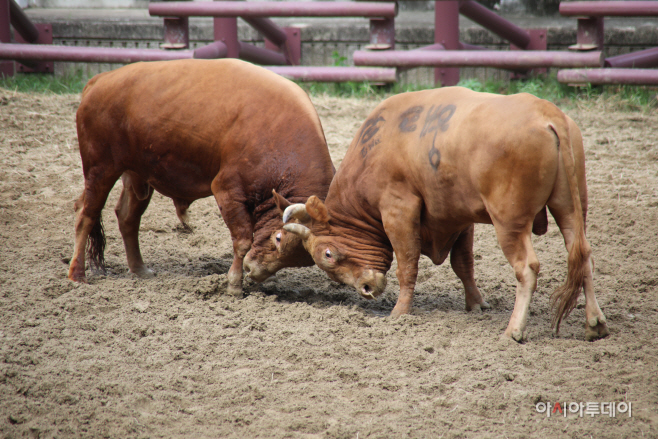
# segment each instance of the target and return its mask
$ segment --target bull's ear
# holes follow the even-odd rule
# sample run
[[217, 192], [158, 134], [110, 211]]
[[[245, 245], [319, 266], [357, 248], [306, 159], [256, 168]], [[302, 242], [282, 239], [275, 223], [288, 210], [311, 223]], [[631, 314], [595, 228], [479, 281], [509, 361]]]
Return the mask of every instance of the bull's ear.
[[273, 195], [274, 201], [280, 213], [281, 213], [282, 215], [286, 208], [292, 204], [282, 196], [280, 195], [273, 189], [272, 191]]
[[314, 220], [321, 223], [328, 223], [330, 218], [327, 208], [324, 204], [317, 196], [313, 195], [307, 201], [305, 205], [307, 214]]

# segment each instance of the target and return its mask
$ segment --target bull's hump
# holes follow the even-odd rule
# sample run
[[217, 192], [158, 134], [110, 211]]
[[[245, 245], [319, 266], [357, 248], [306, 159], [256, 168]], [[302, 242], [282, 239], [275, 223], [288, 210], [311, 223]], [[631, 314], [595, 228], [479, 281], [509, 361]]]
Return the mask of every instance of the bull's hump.
[[[93, 88], [102, 88], [112, 91], [114, 99], [122, 95], [137, 100], [146, 97], [152, 101], [157, 101], [171, 105], [177, 102], [179, 96], [185, 99], [191, 95], [198, 97], [216, 95], [225, 107], [248, 98], [261, 104], [274, 106], [273, 98], [278, 98], [278, 111], [285, 111], [286, 106], [280, 104], [283, 99], [287, 104], [295, 106], [302, 102], [306, 108], [310, 105], [310, 100], [303, 90], [291, 81], [261, 67], [237, 59], [207, 60], [190, 59], [186, 60], [163, 61], [132, 64], [113, 71], [98, 75], [89, 82], [90, 86], [94, 81]], [[200, 99], [210, 105], [211, 99]]]
[[[115, 114], [132, 114], [131, 125], [142, 123], [148, 127], [185, 128], [196, 138], [210, 139], [233, 126], [254, 126], [266, 131], [265, 126], [271, 131], [275, 118], [280, 125], [285, 125], [287, 120], [306, 120], [317, 138], [324, 142], [324, 137], [318, 116], [309, 98], [301, 88], [292, 82], [266, 69], [240, 60], [226, 59], [222, 60], [182, 60], [132, 64], [93, 78], [83, 98], [82, 107], [91, 103], [91, 113], [99, 112], [111, 107], [120, 108]], [[218, 121], [222, 121], [226, 128], [217, 125]]]

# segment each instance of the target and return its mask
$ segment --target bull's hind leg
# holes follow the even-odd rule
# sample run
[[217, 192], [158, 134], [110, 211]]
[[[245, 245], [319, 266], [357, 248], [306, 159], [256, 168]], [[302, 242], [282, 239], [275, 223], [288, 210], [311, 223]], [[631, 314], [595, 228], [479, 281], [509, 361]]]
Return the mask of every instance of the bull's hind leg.
[[516, 296], [514, 309], [504, 336], [510, 337], [519, 343], [527, 340], [526, 325], [530, 302], [537, 285], [537, 279], [540, 265], [531, 243], [532, 218], [528, 218], [526, 227], [519, 229], [504, 226], [494, 220], [498, 241], [506, 257], [514, 270], [517, 281]]
[[223, 219], [229, 229], [233, 243], [234, 259], [228, 273], [228, 281], [227, 294], [242, 297], [243, 269], [243, 260], [250, 249], [253, 241], [253, 220], [244, 203], [245, 197], [240, 188], [239, 177], [233, 179], [229, 176], [220, 174], [213, 181], [211, 187]]
[[450, 261], [452, 269], [462, 282], [465, 290], [465, 307], [466, 311], [478, 310], [492, 308], [483, 298], [475, 282], [474, 275], [474, 259], [473, 255], [474, 225], [471, 225], [468, 229], [464, 230], [459, 236], [451, 248], [450, 257]]
[[71, 260], [68, 275], [68, 279], [79, 282], [86, 282], [85, 271], [85, 249], [89, 235], [95, 222], [91, 220], [88, 216], [82, 214], [85, 196], [85, 190], [75, 202], [74, 207], [76, 213], [74, 249], [73, 256]]
[[[68, 279], [79, 282], [86, 282], [85, 271], [85, 251], [89, 251], [92, 261], [98, 266], [102, 268], [103, 264], [104, 240], [104, 234], [101, 221], [101, 213], [110, 192], [119, 175], [110, 173], [106, 170], [91, 168], [85, 179], [85, 189], [74, 205], [76, 213], [75, 228], [75, 239], [74, 250], [69, 269]], [[91, 234], [89, 249], [87, 245]]]
[[151, 199], [153, 192], [153, 188], [138, 176], [132, 173], [127, 172], [122, 175], [123, 189], [115, 209], [120, 231], [122, 236], [126, 253], [129, 270], [140, 278], [149, 278], [154, 276], [153, 271], [147, 268], [143, 261], [139, 246], [138, 236], [141, 218], [147, 207]]
[[[593, 261], [590, 253], [584, 265], [584, 273], [583, 286], [586, 303], [585, 307], [586, 321], [586, 340], [591, 341], [605, 337], [610, 334], [606, 323], [606, 319], [599, 305], [595, 295], [593, 283]], [[567, 251], [570, 251], [575, 238], [573, 212], [568, 212], [568, 208], [561, 208], [559, 206], [549, 206], [550, 211], [556, 222], [563, 236]]]

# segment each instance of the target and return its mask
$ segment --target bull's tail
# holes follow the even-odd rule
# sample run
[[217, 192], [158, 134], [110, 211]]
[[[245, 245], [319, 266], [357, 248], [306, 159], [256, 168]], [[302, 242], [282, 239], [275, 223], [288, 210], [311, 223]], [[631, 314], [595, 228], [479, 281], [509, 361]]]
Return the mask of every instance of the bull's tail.
[[576, 173], [576, 165], [567, 120], [563, 119], [560, 123], [550, 124], [550, 128], [554, 131], [558, 139], [558, 145], [566, 172], [567, 179], [573, 205], [573, 239], [571, 245], [568, 249], [568, 270], [566, 282], [551, 294], [551, 306], [553, 310], [552, 325], [558, 333], [562, 319], [566, 318], [576, 306], [578, 298], [583, 290], [587, 267], [591, 253], [591, 249], [585, 237], [585, 215], [583, 211]]
[[[106, 265], [104, 257], [104, 253], [106, 244], [104, 229], [102, 221], [102, 215], [99, 215], [89, 235], [86, 246], [86, 252], [87, 258], [91, 265], [105, 272], [106, 270]], [[85, 158], [83, 154], [83, 146], [85, 137], [80, 118], [80, 113], [81, 106], [76, 114], [77, 128], [81, 154], [83, 161], [83, 168], [84, 166]], [[82, 94], [82, 103], [85, 97], [91, 92], [96, 82], [103, 76], [110, 72], [103, 72], [92, 77], [87, 83], [83, 89]], [[81, 208], [84, 201], [84, 194], [76, 203], [76, 211]]]
[[99, 216], [89, 235], [86, 251], [88, 260], [98, 269], [102, 270], [104, 273], [106, 270], [106, 265], [104, 257], [104, 253], [106, 244], [104, 229], [102, 221], [102, 216]]

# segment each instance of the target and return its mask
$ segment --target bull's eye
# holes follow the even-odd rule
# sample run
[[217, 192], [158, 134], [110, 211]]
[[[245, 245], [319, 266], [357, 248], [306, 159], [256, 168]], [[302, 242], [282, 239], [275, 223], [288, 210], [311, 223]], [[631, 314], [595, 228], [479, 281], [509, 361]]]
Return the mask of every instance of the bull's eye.
[[327, 259], [331, 259], [332, 257], [332, 253], [328, 248], [325, 252], [325, 256]]
[[276, 236], [275, 239], [278, 245], [279, 243], [280, 245], [282, 235], [280, 231]]

